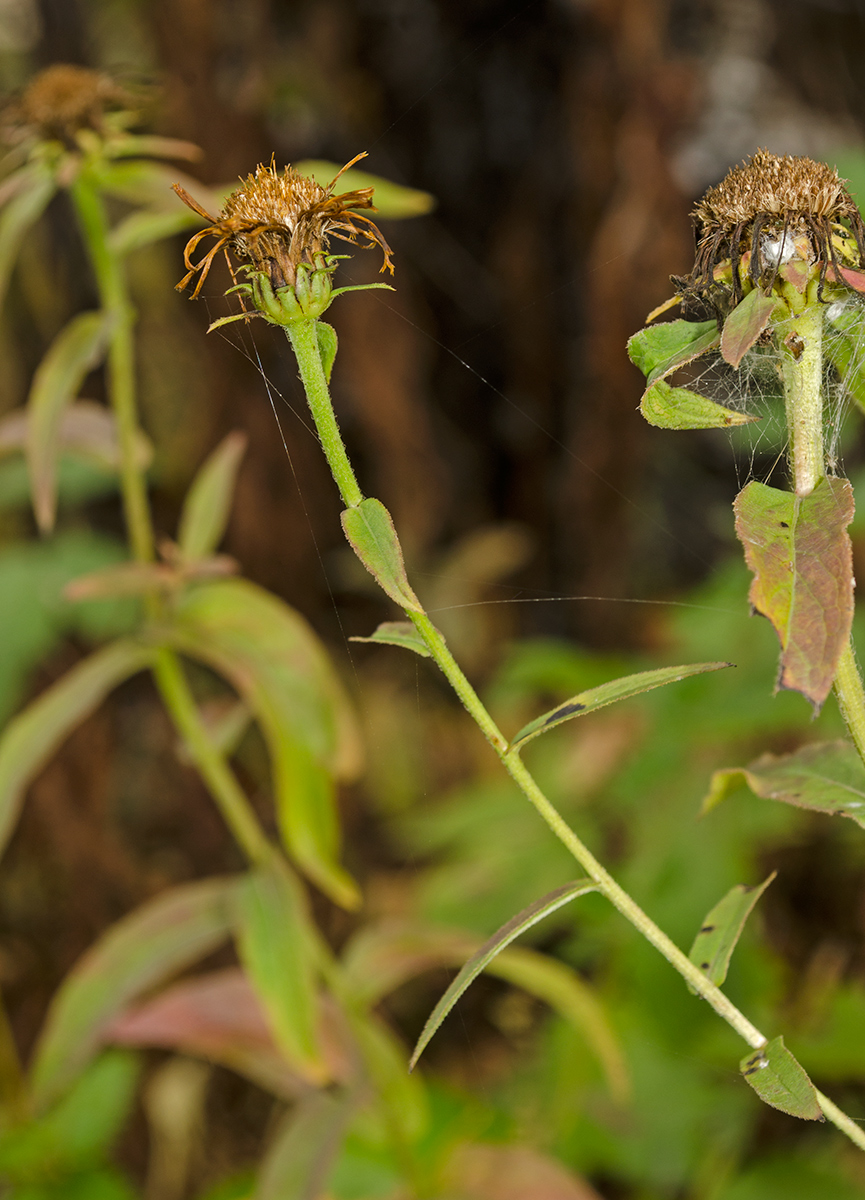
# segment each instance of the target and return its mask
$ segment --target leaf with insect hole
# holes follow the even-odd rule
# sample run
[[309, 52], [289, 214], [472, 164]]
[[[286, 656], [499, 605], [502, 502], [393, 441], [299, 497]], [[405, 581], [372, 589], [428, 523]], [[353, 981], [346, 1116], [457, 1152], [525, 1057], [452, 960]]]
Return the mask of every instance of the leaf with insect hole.
[[728, 768], [714, 772], [708, 794], [703, 802], [702, 812], [706, 813], [723, 801], [729, 793], [743, 781], [756, 796], [782, 802], [813, 811], [847, 816], [865, 829], [865, 768], [852, 742], [840, 740], [808, 745], [790, 754], [780, 755], [765, 754], [746, 767]]
[[641, 400], [640, 411], [649, 424], [661, 428], [677, 430], [690, 430], [716, 428], [730, 428], [759, 420], [759, 417], [733, 410], [688, 389], [674, 387], [660, 380], [647, 389]]
[[853, 614], [852, 546], [847, 528], [853, 518], [853, 494], [848, 480], [824, 477], [810, 495], [801, 497], [752, 480], [739, 494], [734, 505], [737, 535], [744, 546], [746, 561], [754, 576], [748, 597], [753, 608], [771, 621], [782, 645], [778, 687], [799, 691], [819, 710], [831, 688], [841, 654], [849, 639]]
[[[690, 961], [701, 969], [713, 983], [719, 986], [724, 982], [732, 955], [748, 917], [762, 894], [775, 878], [777, 872], [772, 872], [763, 883], [755, 887], [736, 885], [709, 912], [703, 922], [689, 954]], [[695, 989], [689, 984], [689, 989], [696, 995]]]
[[761, 1049], [752, 1052], [741, 1061], [740, 1070], [749, 1084], [765, 1103], [793, 1116], [807, 1120], [824, 1120], [815, 1089], [807, 1074], [784, 1044], [783, 1037], [779, 1036], [766, 1043]]

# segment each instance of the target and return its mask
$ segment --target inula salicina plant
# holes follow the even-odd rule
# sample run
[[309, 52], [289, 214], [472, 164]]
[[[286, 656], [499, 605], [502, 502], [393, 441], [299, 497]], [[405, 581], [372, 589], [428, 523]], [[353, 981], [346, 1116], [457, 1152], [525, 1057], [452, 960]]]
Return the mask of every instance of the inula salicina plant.
[[[639, 672], [581, 691], [506, 738], [466, 677], [409, 582], [394, 524], [381, 501], [364, 495], [341, 438], [328, 389], [338, 350], [336, 331], [322, 318], [335, 298], [358, 289], [335, 285], [342, 249], [366, 241], [392, 272], [391, 249], [369, 212], [397, 216], [422, 211], [427, 198], [346, 169], [258, 168], [223, 201], [157, 161], [195, 154], [187, 144], [136, 134], [132, 99], [92, 72], [60, 66], [37, 77], [11, 114], [12, 153], [0, 195], [0, 282], [6, 287], [20, 241], [56, 195], [70, 204], [98, 293], [98, 308], [75, 315], [51, 343], [34, 378], [26, 408], [4, 418], [2, 446], [26, 458], [34, 516], [43, 533], [54, 529], [64, 460], [71, 452], [88, 456], [119, 479], [128, 536], [128, 557], [80, 575], [66, 593], [82, 611], [110, 598], [138, 601], [121, 630], [90, 626], [98, 647], [11, 719], [0, 739], [0, 841], [9, 842], [29, 783], [72, 729], [130, 674], [149, 670], [187, 752], [247, 862], [243, 873], [173, 886], [108, 929], [75, 966], [54, 997], [29, 1066], [21, 1066], [9, 1029], [0, 1025], [0, 1178], [15, 1197], [129, 1197], [129, 1186], [105, 1155], [134, 1102], [139, 1064], [127, 1047], [160, 1046], [231, 1066], [274, 1095], [277, 1110], [259, 1168], [221, 1195], [263, 1199], [488, 1196], [512, 1183], [514, 1158], [470, 1120], [449, 1136], [431, 1133], [431, 1096], [420, 1070], [409, 1074], [454, 1003], [485, 970], [556, 1007], [592, 1049], [614, 1102], [626, 1103], [629, 1072], [597, 995], [564, 963], [510, 943], [548, 916], [592, 891], [611, 904], [663, 957], [745, 1042], [740, 1072], [763, 1101], [797, 1118], [829, 1121], [863, 1150], [860, 1126], [813, 1085], [776, 1028], [763, 1032], [721, 990], [736, 943], [768, 881], [729, 890], [701, 921], [689, 955], [678, 948], [614, 879], [555, 808], [522, 761], [523, 749], [546, 732], [617, 702], [728, 666], [704, 661]], [[217, 254], [230, 253], [239, 312], [214, 324], [260, 320], [283, 328], [298, 366], [318, 436], [344, 504], [342, 523], [349, 545], [405, 619], [385, 622], [364, 641], [402, 647], [442, 672], [519, 790], [584, 873], [529, 904], [483, 944], [467, 930], [363, 921], [336, 955], [311, 915], [310, 885], [347, 911], [360, 908], [360, 888], [342, 864], [336, 784], [359, 770], [359, 736], [351, 702], [321, 643], [301, 617], [276, 597], [237, 575], [236, 564], [219, 553], [244, 440], [231, 433], [203, 464], [185, 499], [175, 540], [156, 538], [148, 499], [149, 444], [139, 428], [134, 317], [127, 278], [128, 254], [183, 229], [192, 230], [181, 286], [198, 295]], [[748, 426], [753, 379], [778, 402], [789, 432], [789, 490], [750, 481], [736, 500], [736, 526], [754, 577], [750, 603], [771, 621], [782, 642], [779, 686], [801, 692], [818, 710], [834, 687], [852, 738], [716, 772], [706, 810], [744, 779], [757, 795], [865, 821], [865, 701], [852, 647], [851, 488], [836, 472], [835, 416], [840, 394], [865, 402], [860, 345], [863, 231], [860, 215], [834, 170], [761, 152], [705, 196], [695, 212], [699, 239], [695, 268], [630, 344], [631, 357], [648, 378], [641, 411], [655, 425], [676, 429]], [[410, 977], [435, 965], [461, 966], [409, 1056], [377, 1008], [380, 1000]], [[262, 735], [270, 763], [269, 820], [260, 819], [231, 761], [240, 739], [253, 723]], [[160, 1106], [204, 1087], [188, 1057], [161, 1066], [146, 1087], [155, 1132]], [[530, 1167], [552, 1194], [581, 1196], [577, 1182], [539, 1152]], [[231, 939], [240, 965], [175, 978]], [[227, 700], [214, 719], [188, 663], [204, 666]], [[187, 1169], [174, 1167], [148, 1185], [163, 1200], [185, 1195]], [[108, 407], [78, 398], [85, 376], [104, 364]], [[361, 1144], [375, 1150], [362, 1169], [343, 1147]], [[683, 318], [655, 323], [677, 303]]]

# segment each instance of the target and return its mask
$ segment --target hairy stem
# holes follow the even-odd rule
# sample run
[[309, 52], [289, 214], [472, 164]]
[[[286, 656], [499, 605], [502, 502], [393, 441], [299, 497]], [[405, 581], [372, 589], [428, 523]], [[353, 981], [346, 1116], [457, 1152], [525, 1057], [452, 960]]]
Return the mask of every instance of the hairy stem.
[[822, 398], [822, 355], [823, 305], [816, 298], [789, 322], [784, 322], [785, 338], [782, 353], [782, 366], [791, 468], [795, 495], [809, 496], [825, 473], [824, 462]]

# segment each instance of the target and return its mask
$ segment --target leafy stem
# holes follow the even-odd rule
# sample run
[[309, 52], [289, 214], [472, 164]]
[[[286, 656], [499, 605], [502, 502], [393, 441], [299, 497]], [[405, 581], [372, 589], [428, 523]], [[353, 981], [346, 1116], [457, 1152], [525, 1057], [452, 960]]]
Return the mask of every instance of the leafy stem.
[[[405, 612], [463, 704], [494, 749], [508, 773], [551, 830], [619, 912], [667, 959], [673, 967], [752, 1048], [758, 1049], [766, 1045], [766, 1038], [748, 1019], [670, 939], [615, 880], [579, 838], [537, 784], [516, 750], [512, 749], [452, 655], [443, 638], [426, 613], [406, 606]], [[314, 327], [313, 319], [294, 321], [285, 329], [296, 355], [312, 415], [343, 498], [348, 504], [359, 504], [362, 498], [333, 411]], [[816, 1097], [826, 1117], [865, 1151], [865, 1133], [819, 1091]]]

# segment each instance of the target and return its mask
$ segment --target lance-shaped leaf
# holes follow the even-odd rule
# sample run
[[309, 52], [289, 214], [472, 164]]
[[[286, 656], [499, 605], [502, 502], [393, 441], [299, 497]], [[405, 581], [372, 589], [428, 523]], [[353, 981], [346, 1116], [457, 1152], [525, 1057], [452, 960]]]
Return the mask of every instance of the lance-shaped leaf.
[[[398, 219], [420, 216], [432, 211], [436, 203], [435, 198], [429, 193], [400, 185], [381, 177], [353, 167], [340, 176], [335, 191], [339, 193], [370, 187], [374, 188], [374, 209], [381, 218]], [[298, 173], [311, 177], [323, 186], [327, 187], [341, 169], [341, 164], [320, 160], [303, 160], [294, 165]]]
[[[122, 463], [114, 414], [103, 405], [87, 400], [80, 400], [66, 407], [60, 419], [58, 437], [61, 451], [68, 451], [110, 471], [117, 471]], [[0, 455], [27, 451], [31, 414], [27, 408], [19, 408], [0, 419]], [[151, 443], [141, 431], [137, 431], [135, 443], [135, 463], [141, 470], [147, 469], [152, 461], [153, 451]]]
[[383, 504], [375, 498], [367, 498], [358, 505], [343, 511], [341, 518], [346, 537], [359, 559], [390, 598], [403, 608], [418, 612], [424, 611], [410, 585], [406, 574], [402, 552], [391, 516]]
[[12, 269], [26, 231], [33, 225], [45, 209], [55, 190], [55, 184], [51, 167], [41, 162], [30, 174], [25, 187], [18, 191], [5, 205], [0, 213], [0, 299], [5, 294]]
[[707, 812], [718, 804], [741, 782], [745, 782], [757, 796], [782, 802], [814, 811], [847, 816], [865, 828], [865, 768], [853, 744], [840, 739], [831, 742], [808, 745], [792, 753], [778, 756], [767, 753], [745, 768], [729, 768], [715, 772], [702, 811]]
[[511, 750], [520, 749], [536, 737], [568, 720], [597, 710], [606, 706], [671, 683], [696, 675], [733, 665], [725, 662], [709, 662], [654, 669], [619, 678], [576, 695], [529, 723], [515, 736], [510, 745]]
[[691, 390], [679, 387], [673, 387], [663, 381], [658, 381], [648, 388], [641, 399], [640, 410], [647, 422], [656, 427], [675, 430], [689, 430], [715, 428], [729, 428], [758, 420], [761, 418], [742, 412], [737, 412]]
[[119, 256], [123, 256], [156, 242], [201, 225], [202, 219], [198, 214], [185, 207], [172, 212], [139, 210], [122, 219], [112, 230], [109, 239], [113, 251]]
[[124, 680], [149, 665], [153, 652], [137, 643], [123, 640], [106, 646], [75, 666], [8, 723], [0, 738], [0, 853], [4, 849], [15, 827], [26, 786], [48, 761], [70, 732], [101, 704], [110, 691]]
[[313, 956], [313, 936], [304, 895], [299, 883], [285, 864], [274, 858], [271, 862], [250, 872], [240, 887], [237, 902], [236, 942], [241, 961], [264, 1008], [274, 1037], [290, 1064], [312, 1083], [322, 1084], [328, 1079], [328, 1070], [318, 1038], [318, 1012], [316, 994], [316, 974]]
[[[706, 915], [689, 954], [690, 961], [701, 969], [715, 985], [720, 986], [726, 978], [731, 957], [746, 922], [756, 903], [778, 873], [773, 871], [759, 886], [736, 885]], [[696, 991], [689, 985], [691, 992]]]
[[632, 362], [641, 370], [651, 384], [720, 345], [720, 334], [717, 321], [693, 322], [680, 319], [658, 325], [650, 325], [631, 337], [627, 344], [627, 350]]
[[325, 1195], [325, 1186], [332, 1166], [340, 1149], [344, 1134], [360, 1098], [358, 1094], [350, 1092], [338, 1096], [320, 1092], [306, 1098], [283, 1119], [261, 1164], [253, 1200], [318, 1200]]
[[811, 494], [803, 498], [752, 480], [739, 494], [734, 504], [737, 534], [744, 547], [747, 564], [755, 576], [748, 596], [753, 608], [771, 621], [782, 646], [778, 687], [800, 691], [818, 711], [831, 688], [840, 655], [849, 638], [853, 614], [852, 546], [846, 529], [853, 517], [853, 494], [848, 480], [824, 477]]
[[577, 897], [597, 889], [597, 884], [588, 878], [557, 889], [533, 903], [497, 930], [465, 964], [435, 1007], [423, 1029], [411, 1057], [409, 1069], [413, 1069], [423, 1051], [457, 1001], [482, 971], [492, 962], [494, 958], [521, 934], [553, 912]]
[[202, 558], [214, 552], [224, 535], [230, 511], [238, 469], [248, 441], [247, 436], [238, 430], [227, 435], [206, 460], [196, 475], [185, 499], [178, 528], [178, 543], [184, 556], [189, 559]]
[[822, 1121], [823, 1117], [815, 1089], [807, 1074], [784, 1044], [783, 1037], [779, 1036], [766, 1043], [762, 1048], [749, 1054], [740, 1062], [740, 1070], [749, 1084], [765, 1103], [784, 1112], [801, 1119]]
[[421, 636], [411, 622], [381, 622], [372, 635], [368, 637], [353, 636], [349, 640], [354, 642], [387, 644], [409, 649], [422, 657], [431, 658], [430, 652]]
[[338, 348], [338, 337], [335, 329], [325, 322], [318, 320], [314, 323], [319, 353], [326, 378], [329, 383]]
[[61, 440], [61, 425], [65, 411], [75, 398], [87, 374], [97, 366], [104, 354], [110, 329], [108, 314], [99, 311], [81, 313], [71, 320], [53, 341], [36, 371], [28, 399], [27, 456], [31, 482], [34, 513], [41, 532], [51, 531], [56, 515], [57, 493], [57, 469]]
[[778, 302], [774, 298], [763, 295], [759, 288], [755, 288], [738, 304], [725, 321], [720, 341], [721, 353], [725, 361], [735, 368], [739, 366], [746, 353], [756, 342], [760, 336], [769, 325]]
[[158, 896], [110, 927], [77, 963], [52, 1001], [37, 1047], [31, 1074], [31, 1093], [35, 1107], [45, 1108], [68, 1087], [92, 1057], [112, 1019], [134, 998], [214, 950], [230, 934], [233, 900], [238, 885], [235, 879], [221, 878], [177, 886]]
[[340, 778], [352, 778], [360, 766], [360, 744], [351, 707], [325, 652], [307, 623], [283, 602], [246, 580], [228, 580], [191, 587], [177, 602], [174, 622], [164, 633], [176, 648], [205, 662], [231, 682], [256, 716], [268, 745], [281, 829], [288, 849], [305, 874], [338, 903], [355, 908], [360, 896], [354, 883], [338, 862], [339, 831], [333, 786], [321, 773]]

